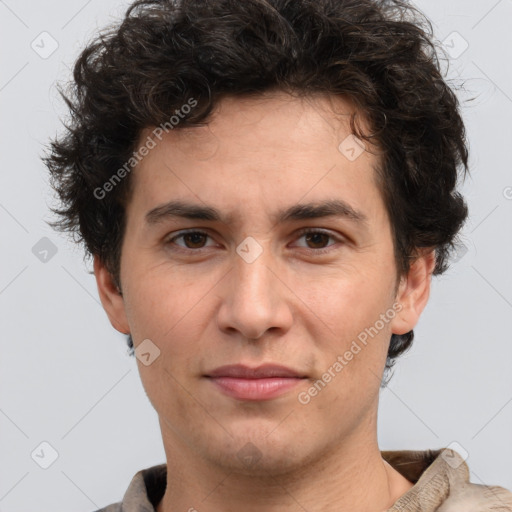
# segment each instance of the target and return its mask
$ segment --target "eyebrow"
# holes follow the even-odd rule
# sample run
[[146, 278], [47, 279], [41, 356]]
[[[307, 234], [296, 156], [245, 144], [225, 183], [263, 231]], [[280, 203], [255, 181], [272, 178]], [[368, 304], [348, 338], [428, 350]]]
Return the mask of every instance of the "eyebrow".
[[[367, 216], [362, 212], [354, 208], [344, 201], [337, 199], [311, 203], [297, 204], [287, 208], [278, 211], [272, 218], [278, 223], [327, 217], [332, 216], [346, 218], [351, 221], [362, 226], [367, 226], [368, 222]], [[193, 220], [216, 221], [228, 224], [233, 221], [234, 215], [223, 215], [220, 211], [213, 207], [205, 205], [201, 205], [179, 201], [171, 201], [150, 210], [145, 217], [147, 223], [151, 225], [164, 221], [169, 218], [184, 218]]]

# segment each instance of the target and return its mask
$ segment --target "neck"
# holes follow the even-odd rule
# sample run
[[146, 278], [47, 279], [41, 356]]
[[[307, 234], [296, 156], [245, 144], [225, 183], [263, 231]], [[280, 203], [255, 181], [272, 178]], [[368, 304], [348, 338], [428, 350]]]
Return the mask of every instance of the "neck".
[[165, 495], [157, 507], [157, 512], [187, 511], [192, 512], [222, 512], [240, 510], [251, 512], [290, 512], [300, 510], [335, 512], [370, 512], [386, 510], [413, 485], [382, 459], [375, 435], [371, 443], [367, 439], [356, 442], [352, 439], [326, 453], [319, 454], [315, 460], [309, 460], [302, 465], [287, 473], [272, 476], [244, 474], [216, 466], [197, 458], [197, 454], [185, 449], [174, 438], [172, 445], [164, 442], [166, 448], [168, 477]]

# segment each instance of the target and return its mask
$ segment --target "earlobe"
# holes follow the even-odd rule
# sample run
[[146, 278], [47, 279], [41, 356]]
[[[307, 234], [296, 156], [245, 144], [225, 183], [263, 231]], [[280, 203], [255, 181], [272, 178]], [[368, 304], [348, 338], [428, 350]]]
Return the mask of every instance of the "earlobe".
[[435, 250], [431, 249], [424, 249], [411, 265], [408, 274], [402, 277], [396, 297], [396, 301], [401, 304], [401, 309], [399, 313], [393, 320], [391, 326], [393, 334], [405, 334], [414, 329], [428, 301], [430, 293], [431, 278], [435, 267]]
[[124, 299], [112, 276], [98, 256], [94, 256], [94, 272], [101, 302], [113, 327], [120, 332], [124, 334], [129, 334], [130, 332], [126, 316], [125, 309]]

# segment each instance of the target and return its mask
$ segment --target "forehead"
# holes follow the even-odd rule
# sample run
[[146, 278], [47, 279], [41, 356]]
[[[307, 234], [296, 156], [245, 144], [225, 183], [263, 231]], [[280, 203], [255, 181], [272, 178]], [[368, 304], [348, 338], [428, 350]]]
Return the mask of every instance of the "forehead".
[[[298, 97], [279, 90], [256, 95], [236, 96], [225, 96], [217, 104], [206, 122], [206, 126], [183, 127], [177, 126], [163, 135], [164, 139], [171, 140], [177, 150], [191, 152], [198, 159], [207, 159], [215, 157], [218, 150], [225, 150], [231, 141], [229, 149], [233, 155], [235, 147], [248, 153], [260, 153], [263, 145], [268, 150], [274, 148], [299, 153], [317, 148], [321, 149], [328, 145], [336, 147], [350, 134], [350, 120], [353, 115], [358, 125], [367, 130], [367, 123], [363, 114], [346, 97], [316, 93]], [[141, 136], [141, 141], [150, 135], [153, 127], [144, 130]]]
[[297, 98], [281, 91], [249, 97], [225, 97], [217, 105], [205, 126], [178, 128], [164, 132], [159, 140], [152, 135], [154, 127], [147, 128], [142, 133], [138, 143], [143, 144], [150, 136], [157, 144], [136, 167], [132, 177], [135, 200], [144, 203], [144, 208], [153, 208], [172, 199], [189, 198], [234, 209], [264, 208], [268, 210], [278, 210], [277, 203], [285, 204], [317, 201], [342, 197], [346, 202], [365, 203], [371, 210], [372, 202], [379, 201], [375, 180], [375, 168], [379, 161], [374, 149], [365, 140], [366, 152], [350, 132], [350, 117], [355, 112], [360, 126], [366, 129], [365, 121], [350, 102], [340, 97], [320, 95]]

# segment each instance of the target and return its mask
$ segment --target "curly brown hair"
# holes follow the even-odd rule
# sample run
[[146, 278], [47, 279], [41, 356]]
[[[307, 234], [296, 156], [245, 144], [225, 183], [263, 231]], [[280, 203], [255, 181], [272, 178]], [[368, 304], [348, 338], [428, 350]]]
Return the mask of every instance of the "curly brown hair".
[[[129, 174], [100, 199], [96, 192], [132, 157], [142, 130], [168, 122], [169, 116], [193, 98], [198, 102], [175, 129], [207, 124], [212, 110], [224, 95], [240, 96], [275, 89], [302, 95], [321, 93], [349, 98], [369, 123], [372, 134], [362, 133], [351, 117], [352, 132], [383, 149], [377, 175], [392, 226], [398, 275], [406, 274], [418, 248], [436, 248], [435, 275], [445, 271], [459, 231], [467, 216], [467, 206], [456, 188], [460, 169], [464, 176], [468, 170], [468, 150], [457, 97], [443, 77], [430, 20], [410, 4], [395, 0], [138, 0], [130, 6], [120, 24], [106, 28], [79, 54], [68, 90], [59, 89], [72, 114], [64, 134], [53, 141], [44, 159], [61, 202], [55, 227], [73, 233], [85, 246], [87, 255], [96, 255], [103, 261], [119, 285], [120, 250], [125, 224], [125, 205], [129, 198], [131, 180]], [[411, 346], [414, 332], [391, 337], [386, 367], [389, 371], [397, 357]], [[133, 352], [133, 342], [128, 336], [128, 343]]]

